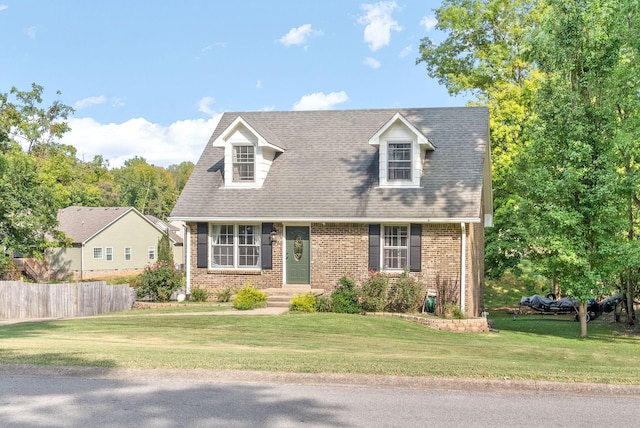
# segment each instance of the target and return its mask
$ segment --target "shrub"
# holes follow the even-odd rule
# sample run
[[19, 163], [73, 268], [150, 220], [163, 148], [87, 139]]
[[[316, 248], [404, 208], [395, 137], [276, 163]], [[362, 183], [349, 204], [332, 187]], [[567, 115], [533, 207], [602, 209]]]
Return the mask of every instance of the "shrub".
[[417, 310], [419, 305], [422, 292], [422, 285], [409, 275], [408, 270], [405, 270], [392, 286], [391, 286], [388, 294], [387, 309], [391, 312], [411, 312]]
[[225, 303], [230, 301], [231, 297], [235, 290], [235, 288], [231, 286], [230, 286], [218, 291], [216, 294], [216, 298], [218, 302]]
[[200, 288], [193, 288], [192, 290], [191, 288], [190, 300], [194, 301], [195, 302], [203, 302], [207, 301], [209, 297], [209, 293], [206, 289]]
[[173, 292], [184, 285], [184, 279], [182, 273], [174, 268], [173, 264], [165, 261], [160, 261], [152, 265], [145, 267], [144, 272], [133, 280], [133, 285], [136, 289], [136, 293], [138, 298], [150, 297], [153, 301], [162, 302], [169, 300]]
[[452, 304], [455, 306], [459, 306], [459, 299], [460, 291], [458, 279], [442, 278], [439, 273], [435, 278], [437, 292], [436, 303], [436, 314], [440, 316], [444, 315], [444, 311], [447, 304]]
[[265, 307], [267, 303], [267, 295], [265, 292], [258, 290], [254, 288], [249, 285], [245, 285], [245, 287], [238, 292], [234, 299], [233, 304], [234, 308], [241, 310], [246, 310], [258, 308]]
[[316, 301], [315, 308], [317, 312], [332, 312], [333, 310], [333, 301], [331, 297], [329, 296], [322, 296], [322, 295], [316, 297]]
[[388, 276], [381, 272], [377, 271], [369, 270], [369, 276], [365, 282], [361, 285], [360, 292], [360, 305], [364, 311], [373, 312], [379, 312], [383, 310], [385, 306], [387, 290], [389, 282]]
[[358, 296], [358, 292], [355, 281], [346, 274], [344, 274], [339, 280], [339, 285], [332, 293], [331, 297], [333, 304], [333, 312], [342, 313], [358, 313], [362, 312], [362, 308], [360, 306]]
[[311, 293], [305, 293], [307, 294], [294, 295], [290, 302], [289, 307], [290, 311], [303, 312], [316, 312], [316, 297]]
[[452, 303], [447, 303], [444, 305], [443, 314], [444, 318], [464, 319], [464, 315], [461, 310], [460, 307]]

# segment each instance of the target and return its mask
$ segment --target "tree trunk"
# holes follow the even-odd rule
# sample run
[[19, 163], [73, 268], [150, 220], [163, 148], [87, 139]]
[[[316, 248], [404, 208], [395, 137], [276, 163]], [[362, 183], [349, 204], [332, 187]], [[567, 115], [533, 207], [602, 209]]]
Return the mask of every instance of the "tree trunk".
[[579, 307], [578, 309], [579, 313], [580, 325], [580, 337], [584, 338], [587, 337], [587, 301], [583, 301], [579, 303]]

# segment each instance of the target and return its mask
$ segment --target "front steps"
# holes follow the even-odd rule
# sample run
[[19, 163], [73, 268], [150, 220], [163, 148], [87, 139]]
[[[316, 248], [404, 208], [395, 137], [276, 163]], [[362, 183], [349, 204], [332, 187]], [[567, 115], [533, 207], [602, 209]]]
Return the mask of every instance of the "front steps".
[[311, 289], [310, 285], [289, 286], [291, 285], [280, 288], [273, 288], [263, 289], [262, 291], [266, 292], [268, 297], [267, 302], [267, 307], [289, 307], [290, 300], [296, 295], [305, 294], [311, 292], [315, 295], [322, 295], [325, 291], [322, 289]]

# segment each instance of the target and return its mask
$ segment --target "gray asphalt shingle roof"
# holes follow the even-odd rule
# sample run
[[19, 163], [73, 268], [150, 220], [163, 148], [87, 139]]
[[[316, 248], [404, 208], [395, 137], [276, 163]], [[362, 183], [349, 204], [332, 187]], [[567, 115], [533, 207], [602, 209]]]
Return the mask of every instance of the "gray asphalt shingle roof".
[[71, 238], [73, 243], [82, 243], [116, 220], [134, 208], [132, 207], [91, 207], [71, 206], [60, 210], [57, 215], [58, 223], [58, 229]]
[[[374, 219], [442, 219], [479, 218], [481, 212], [484, 164], [486, 152], [489, 148], [488, 109], [484, 107], [267, 112], [225, 113], [208, 142], [170, 217], [183, 220], [252, 219], [271, 221], [315, 220], [320, 221], [342, 220], [363, 221]], [[378, 188], [378, 148], [367, 143], [396, 113], [400, 113], [429, 139], [437, 149], [427, 152], [419, 189]], [[239, 189], [223, 188], [224, 149], [212, 147], [212, 143], [239, 115], [269, 142], [286, 150], [274, 160], [262, 189]]]

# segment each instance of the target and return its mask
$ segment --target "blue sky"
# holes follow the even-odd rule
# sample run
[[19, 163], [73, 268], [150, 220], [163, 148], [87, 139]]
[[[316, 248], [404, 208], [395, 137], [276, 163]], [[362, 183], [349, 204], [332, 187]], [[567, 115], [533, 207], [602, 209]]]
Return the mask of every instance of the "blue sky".
[[89, 160], [100, 153], [115, 167], [137, 154], [151, 163], [164, 166], [188, 160], [195, 163], [223, 111], [350, 109], [447, 106], [466, 105], [465, 97], [449, 97], [445, 88], [429, 77], [423, 65], [415, 65], [421, 38], [427, 36], [438, 41], [433, 10], [441, 4], [436, 0], [403, 0], [374, 2], [342, 0], [219, 1], [195, 0], [173, 1], [0, 0], [0, 92], [8, 92], [12, 86], [28, 91], [32, 82], [42, 85], [48, 102], [56, 98], [77, 109], [70, 121], [72, 130], [62, 141], [75, 146], [81, 159]]

